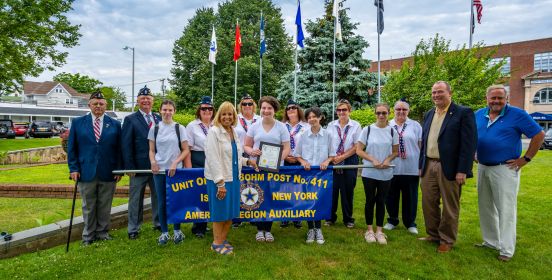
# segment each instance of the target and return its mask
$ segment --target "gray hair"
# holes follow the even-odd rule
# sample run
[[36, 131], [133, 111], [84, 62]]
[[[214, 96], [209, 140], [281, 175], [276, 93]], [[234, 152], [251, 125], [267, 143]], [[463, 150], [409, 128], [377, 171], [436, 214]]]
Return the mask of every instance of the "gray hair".
[[505, 94], [505, 97], [507, 97], [509, 96], [509, 92], [507, 91], [505, 86], [501, 84], [495, 84], [497, 85], [492, 85], [487, 88], [486, 92], [486, 96], [488, 96], [491, 91], [494, 90], [503, 90]]
[[394, 107], [395, 108], [398, 106], [396, 105], [403, 104], [404, 104], [407, 109], [410, 109], [409, 103], [405, 101], [401, 100], [399, 100], [395, 102]]

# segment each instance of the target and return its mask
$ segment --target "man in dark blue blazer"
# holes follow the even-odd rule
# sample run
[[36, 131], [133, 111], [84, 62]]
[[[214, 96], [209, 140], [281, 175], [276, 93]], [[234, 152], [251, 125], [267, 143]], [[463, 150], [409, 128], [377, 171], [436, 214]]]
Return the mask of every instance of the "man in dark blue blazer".
[[[466, 183], [466, 178], [473, 177], [472, 169], [477, 140], [477, 133], [473, 111], [469, 108], [454, 104], [451, 99], [452, 92], [449, 83], [442, 81], [437, 81], [432, 88], [432, 99], [436, 107], [427, 112], [424, 117], [421, 150], [419, 164], [421, 180], [422, 198], [422, 205], [426, 228], [428, 236], [419, 239], [440, 243], [437, 251], [444, 253], [450, 251], [457, 237], [460, 204], [461, 186]], [[441, 199], [443, 206], [442, 213], [440, 207]]]
[[[137, 99], [139, 110], [124, 119], [122, 131], [122, 150], [124, 170], [150, 170], [151, 168], [149, 157], [149, 142], [147, 138], [149, 129], [161, 120], [160, 116], [152, 113], [152, 108], [154, 99], [149, 88], [146, 86], [139, 91]], [[143, 221], [143, 202], [146, 185], [149, 186], [151, 197], [152, 212], [153, 224], [156, 229], [160, 229], [159, 219], [157, 212], [157, 198], [154, 186], [153, 175], [144, 173], [140, 174], [129, 173], [130, 180], [128, 212], [128, 238], [133, 239], [138, 238], [140, 227]]]
[[78, 187], [83, 201], [82, 206], [84, 225], [82, 236], [83, 245], [88, 245], [97, 240], [112, 240], [111, 236], [108, 234], [112, 201], [116, 184], [122, 176], [112, 174], [112, 170], [121, 169], [120, 144], [121, 126], [120, 122], [105, 115], [107, 103], [100, 91], [91, 95], [88, 105], [91, 110], [90, 114], [74, 119], [71, 126], [68, 142], [68, 163], [71, 179], [78, 181]]

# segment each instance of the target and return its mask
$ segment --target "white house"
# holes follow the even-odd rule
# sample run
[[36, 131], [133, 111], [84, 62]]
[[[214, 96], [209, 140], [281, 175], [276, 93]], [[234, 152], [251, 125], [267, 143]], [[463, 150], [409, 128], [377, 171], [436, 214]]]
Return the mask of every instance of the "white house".
[[89, 94], [78, 93], [77, 91], [65, 83], [48, 81], [44, 82], [37, 82], [25, 81], [23, 87], [23, 102], [35, 104], [39, 106], [71, 107], [75, 108], [79, 107], [79, 104], [86, 106]]

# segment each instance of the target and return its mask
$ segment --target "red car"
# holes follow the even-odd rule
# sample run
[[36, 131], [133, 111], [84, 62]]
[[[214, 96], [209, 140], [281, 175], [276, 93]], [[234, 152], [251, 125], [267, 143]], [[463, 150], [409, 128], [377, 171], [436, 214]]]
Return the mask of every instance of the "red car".
[[28, 138], [28, 134], [27, 133], [29, 125], [26, 123], [14, 123], [14, 127], [15, 135], [18, 136], [24, 136], [27, 138]]

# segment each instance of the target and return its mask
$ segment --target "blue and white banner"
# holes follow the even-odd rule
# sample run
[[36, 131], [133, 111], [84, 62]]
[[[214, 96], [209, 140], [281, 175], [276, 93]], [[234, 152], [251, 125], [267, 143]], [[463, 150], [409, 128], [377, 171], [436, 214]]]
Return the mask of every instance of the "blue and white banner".
[[[241, 178], [240, 191], [241, 195], [239, 220], [256, 222], [260, 221], [319, 220], [329, 219], [331, 215], [332, 191], [333, 180], [331, 168], [323, 171], [314, 166], [309, 172], [300, 167], [280, 167], [280, 172], [276, 173], [262, 171], [257, 172], [249, 168], [243, 168]], [[206, 181], [203, 168], [192, 168], [190, 169], [178, 169], [174, 177], [167, 177], [166, 183], [167, 197], [167, 215], [169, 224], [195, 222], [207, 222], [210, 218]]]

